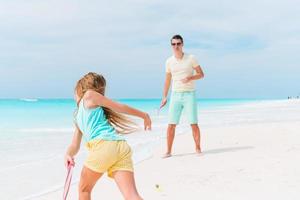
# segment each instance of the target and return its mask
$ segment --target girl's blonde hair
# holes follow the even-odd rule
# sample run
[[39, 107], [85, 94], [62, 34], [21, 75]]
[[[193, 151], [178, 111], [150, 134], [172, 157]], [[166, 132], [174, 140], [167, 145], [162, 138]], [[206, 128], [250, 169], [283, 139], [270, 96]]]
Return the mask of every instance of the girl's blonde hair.
[[[75, 88], [75, 92], [79, 99], [78, 104], [84, 95], [87, 90], [92, 90], [101, 94], [104, 96], [105, 94], [106, 81], [104, 77], [101, 75], [93, 72], [89, 72], [89, 73], [83, 76], [77, 83]], [[137, 125], [125, 116], [110, 109], [105, 107], [102, 107], [102, 108], [107, 119], [110, 124], [116, 129], [118, 133], [125, 134], [133, 132], [137, 130]]]

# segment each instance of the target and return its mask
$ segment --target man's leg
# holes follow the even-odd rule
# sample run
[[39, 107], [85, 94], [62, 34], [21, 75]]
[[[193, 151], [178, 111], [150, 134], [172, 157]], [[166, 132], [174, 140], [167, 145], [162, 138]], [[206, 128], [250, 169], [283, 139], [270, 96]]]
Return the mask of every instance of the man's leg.
[[191, 124], [192, 132], [193, 132], [193, 136], [195, 144], [196, 153], [201, 153], [201, 139], [200, 130], [198, 124]]
[[189, 92], [191, 93], [187, 93], [185, 100], [185, 110], [188, 117], [189, 122], [191, 125], [195, 146], [196, 153], [201, 153], [201, 148], [200, 141], [201, 143], [200, 130], [198, 124], [198, 111], [197, 100], [195, 92]]
[[175, 136], [175, 132], [176, 126], [179, 122], [183, 107], [181, 99], [182, 94], [180, 93], [172, 93], [170, 101], [168, 118], [169, 124], [168, 122], [167, 135], [167, 151], [163, 157], [165, 158], [171, 156], [173, 141]]
[[167, 151], [164, 156], [165, 157], [169, 157], [171, 156], [172, 148], [173, 143], [175, 135], [176, 124], [170, 124], [168, 125], [167, 134]]

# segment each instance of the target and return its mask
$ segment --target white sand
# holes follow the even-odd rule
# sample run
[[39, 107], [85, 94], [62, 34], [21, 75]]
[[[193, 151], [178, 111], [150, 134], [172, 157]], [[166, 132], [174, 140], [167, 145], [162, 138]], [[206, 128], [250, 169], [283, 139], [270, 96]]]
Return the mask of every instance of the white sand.
[[[264, 108], [262, 113], [274, 113], [274, 117], [266, 120], [239, 124], [237, 125], [232, 124], [224, 126], [201, 127], [203, 155], [198, 157], [194, 152], [194, 146], [191, 133], [175, 136], [173, 157], [162, 160], [161, 156], [165, 147], [165, 140], [159, 147], [153, 157], [135, 166], [135, 174], [138, 190], [145, 200], [159, 200], [198, 200], [202, 199], [209, 200], [218, 199], [222, 200], [247, 199], [286, 199], [293, 200], [300, 199], [300, 120], [300, 101], [286, 101], [265, 105], [256, 105], [243, 108], [245, 114], [243, 120], [247, 122], [247, 112], [252, 113], [252, 118], [257, 119], [262, 117], [259, 111], [255, 111], [253, 115], [253, 107], [260, 111], [260, 107]], [[96, 185], [93, 192], [93, 199], [105, 199], [114, 200], [123, 199], [114, 182], [105, 175]], [[35, 198], [41, 200], [50, 200], [61, 199], [62, 190], [57, 191]], [[71, 187], [69, 199], [78, 199], [77, 192], [77, 183]], [[217, 117], [216, 120], [223, 120]]]

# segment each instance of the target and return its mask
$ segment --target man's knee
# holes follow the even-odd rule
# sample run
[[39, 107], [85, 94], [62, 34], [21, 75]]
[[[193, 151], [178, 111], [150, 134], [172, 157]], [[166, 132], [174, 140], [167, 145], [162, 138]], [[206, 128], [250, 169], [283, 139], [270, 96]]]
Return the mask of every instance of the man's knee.
[[191, 124], [191, 128], [194, 130], [198, 130], [199, 128], [198, 124]]
[[168, 127], [169, 130], [175, 130], [176, 126], [176, 124], [169, 124]]

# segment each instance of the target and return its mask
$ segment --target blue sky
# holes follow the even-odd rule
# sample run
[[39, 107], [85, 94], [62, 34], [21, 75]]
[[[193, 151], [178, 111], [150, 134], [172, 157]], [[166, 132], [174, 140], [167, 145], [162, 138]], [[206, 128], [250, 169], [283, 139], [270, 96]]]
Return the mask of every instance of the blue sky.
[[185, 52], [195, 54], [206, 75], [205, 79], [197, 82], [197, 93], [199, 98], [283, 98], [300, 95], [300, 68], [299, 64], [300, 40], [300, 2], [292, 0], [280, 1], [275, 2], [270, 0], [252, 1], [213, 0], [209, 1], [161, 1], [155, 0], [151, 1], [135, 0], [111, 1], [39, 0], [18, 0], [6, 1], [0, 0], [0, 98], [68, 98], [73, 96], [74, 85], [79, 78], [89, 71], [93, 71], [104, 74], [108, 82], [108, 96], [115, 98], [161, 98], [165, 73], [164, 64], [167, 57], [171, 55], [169, 40], [172, 35], [179, 33], [185, 38]]

